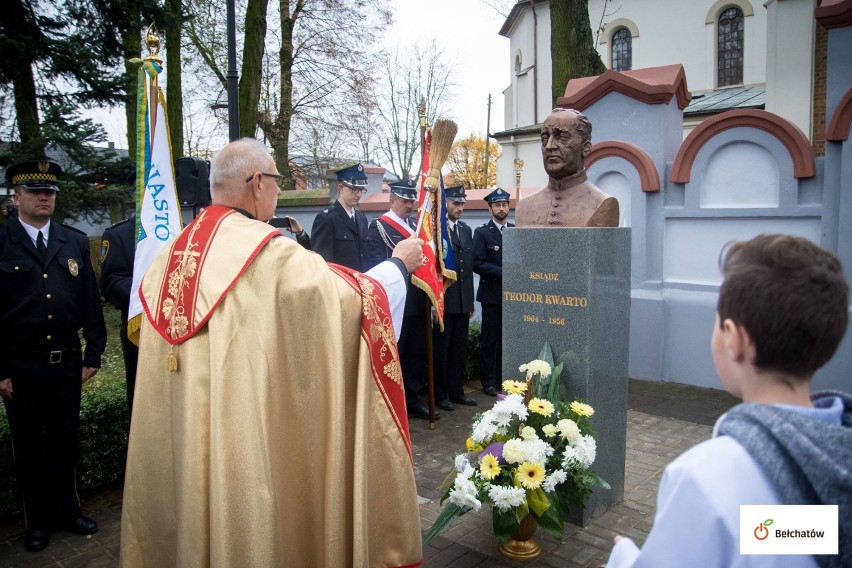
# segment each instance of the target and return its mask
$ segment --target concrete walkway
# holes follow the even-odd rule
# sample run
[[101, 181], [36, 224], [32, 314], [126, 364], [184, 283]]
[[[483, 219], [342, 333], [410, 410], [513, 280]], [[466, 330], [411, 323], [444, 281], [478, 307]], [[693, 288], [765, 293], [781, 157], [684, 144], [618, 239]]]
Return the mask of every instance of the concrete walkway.
[[[566, 525], [563, 544], [557, 542], [540, 528], [535, 535], [545, 551], [537, 560], [530, 562], [510, 561], [499, 552], [491, 528], [491, 510], [466, 514], [450, 529], [424, 548], [424, 567], [510, 567], [519, 566], [598, 567], [605, 564], [615, 534], [626, 534], [641, 544], [650, 529], [653, 520], [657, 487], [664, 466], [688, 448], [710, 436], [714, 420], [737, 401], [724, 392], [680, 385], [630, 380], [627, 429], [627, 457], [624, 501], [583, 528]], [[28, 553], [23, 546], [23, 526], [21, 522], [0, 524], [0, 567], [83, 567], [88, 568], [111, 567], [118, 565], [121, 504], [121, 488], [116, 488], [85, 498], [82, 509], [99, 523], [100, 531], [89, 538], [65, 532], [54, 533], [48, 548], [37, 553]], [[464, 446], [474, 414], [489, 407], [495, 399], [473, 390], [470, 394], [481, 403], [476, 407], [456, 407], [455, 412], [442, 412], [434, 430], [429, 430], [427, 421], [413, 419], [411, 425], [417, 487], [421, 505], [421, 525], [424, 531], [430, 527], [440, 511], [440, 486], [452, 468], [454, 455]]]

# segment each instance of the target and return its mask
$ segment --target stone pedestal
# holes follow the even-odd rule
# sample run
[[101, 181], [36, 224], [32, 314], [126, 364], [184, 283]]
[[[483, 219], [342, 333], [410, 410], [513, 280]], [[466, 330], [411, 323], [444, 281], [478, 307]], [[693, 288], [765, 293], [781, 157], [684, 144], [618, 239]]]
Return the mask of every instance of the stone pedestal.
[[612, 486], [611, 490], [595, 490], [583, 513], [571, 520], [581, 525], [605, 512], [623, 499], [626, 438], [626, 423], [629, 347], [631, 232], [630, 228], [516, 228], [503, 232], [503, 378], [520, 379], [519, 366], [537, 357], [545, 341], [549, 341], [557, 359], [566, 365], [560, 378], [564, 394], [570, 400], [581, 400], [595, 408], [593, 423], [597, 433], [597, 455], [593, 469]]

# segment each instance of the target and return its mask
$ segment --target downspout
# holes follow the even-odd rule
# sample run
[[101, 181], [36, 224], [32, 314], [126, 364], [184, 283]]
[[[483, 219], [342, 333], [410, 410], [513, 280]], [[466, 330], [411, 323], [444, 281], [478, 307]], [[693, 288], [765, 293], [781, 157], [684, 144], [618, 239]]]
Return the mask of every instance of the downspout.
[[533, 102], [533, 107], [534, 113], [533, 120], [533, 124], [536, 124], [538, 119], [537, 102], [538, 71], [537, 64], [537, 18], [535, 10], [535, 0], [530, 0], [530, 4], [532, 12], [533, 22], [533, 42], [534, 40], [533, 49], [533, 66], [534, 74], [533, 93], [534, 97]]

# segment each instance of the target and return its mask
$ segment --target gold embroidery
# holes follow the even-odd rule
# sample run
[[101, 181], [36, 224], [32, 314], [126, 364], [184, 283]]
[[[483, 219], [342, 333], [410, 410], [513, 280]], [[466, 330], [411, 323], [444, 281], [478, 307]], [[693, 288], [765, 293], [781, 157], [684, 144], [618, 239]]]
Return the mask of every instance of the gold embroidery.
[[199, 246], [194, 240], [195, 233], [201, 228], [206, 216], [206, 211], [199, 216], [197, 222], [191, 227], [186, 246], [182, 251], [173, 251], [173, 254], [180, 257], [177, 265], [168, 276], [168, 297], [163, 300], [161, 309], [164, 317], [170, 322], [166, 330], [174, 340], [187, 334], [189, 329], [189, 318], [185, 315], [184, 292], [189, 285], [188, 280], [196, 275], [199, 252], [192, 251]]
[[354, 276], [362, 292], [362, 310], [364, 317], [368, 320], [370, 336], [373, 341], [381, 340], [380, 358], [386, 376], [401, 386], [402, 382], [402, 375], [393, 328], [391, 316], [382, 311], [376, 299], [375, 283], [354, 273]]

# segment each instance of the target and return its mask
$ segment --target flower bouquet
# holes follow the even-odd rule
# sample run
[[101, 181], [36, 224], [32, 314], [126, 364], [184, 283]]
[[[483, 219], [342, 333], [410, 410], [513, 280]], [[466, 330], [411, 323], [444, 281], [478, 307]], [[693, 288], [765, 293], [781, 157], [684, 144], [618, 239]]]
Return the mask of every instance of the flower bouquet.
[[424, 539], [424, 545], [445, 530], [456, 520], [469, 511], [479, 511], [484, 503], [492, 507], [494, 534], [503, 546], [530, 516], [558, 541], [562, 542], [563, 524], [573, 507], [582, 509], [594, 487], [610, 488], [608, 484], [590, 469], [596, 454], [596, 443], [591, 423], [594, 409], [581, 401], [563, 402], [559, 390], [559, 378], [563, 364], [554, 365], [551, 347], [546, 343], [538, 359], [521, 366], [519, 370], [526, 373], [526, 379], [521, 381], [505, 380], [502, 385], [503, 391], [492, 408], [476, 416], [467, 443], [467, 451], [456, 456], [454, 470], [445, 482], [448, 488], [440, 503], [448, 501]]

